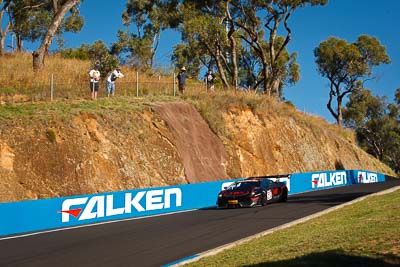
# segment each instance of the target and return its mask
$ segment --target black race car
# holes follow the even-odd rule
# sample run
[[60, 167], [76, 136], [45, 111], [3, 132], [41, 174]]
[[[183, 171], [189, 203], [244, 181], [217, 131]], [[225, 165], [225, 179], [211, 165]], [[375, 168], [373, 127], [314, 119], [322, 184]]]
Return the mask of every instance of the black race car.
[[288, 195], [288, 189], [285, 183], [279, 181], [279, 178], [273, 178], [253, 177], [235, 182], [226, 188], [218, 194], [217, 204], [218, 208], [237, 207], [253, 207], [259, 205], [263, 206], [272, 202], [286, 202]]

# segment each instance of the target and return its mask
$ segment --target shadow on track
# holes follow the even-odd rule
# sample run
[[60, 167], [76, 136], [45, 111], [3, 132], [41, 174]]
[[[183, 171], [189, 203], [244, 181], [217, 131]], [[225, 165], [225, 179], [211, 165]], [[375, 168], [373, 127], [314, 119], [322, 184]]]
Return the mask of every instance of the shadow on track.
[[377, 259], [364, 256], [360, 256], [350, 255], [345, 252], [341, 250], [332, 250], [319, 253], [313, 253], [300, 257], [294, 258], [294, 259], [250, 265], [245, 265], [242, 267], [261, 267], [265, 266], [272, 267], [279, 267], [283, 266], [288, 267], [314, 267], [318, 266], [331, 267], [338, 267], [336, 266], [345, 267], [391, 267], [400, 266], [400, 257], [393, 255], [379, 255]]

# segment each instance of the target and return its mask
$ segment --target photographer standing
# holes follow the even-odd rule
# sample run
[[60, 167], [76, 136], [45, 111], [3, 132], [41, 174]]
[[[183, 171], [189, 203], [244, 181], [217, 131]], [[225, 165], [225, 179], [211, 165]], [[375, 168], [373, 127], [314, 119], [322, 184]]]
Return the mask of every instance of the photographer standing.
[[90, 79], [90, 84], [91, 98], [96, 101], [98, 92], [99, 86], [100, 76], [99, 65], [100, 64], [96, 63], [93, 68], [89, 73]]
[[121, 71], [121, 69], [122, 68], [118, 67], [108, 76], [107, 81], [107, 97], [111, 96], [110, 95], [114, 96], [115, 90], [115, 82], [117, 78], [123, 78], [124, 76]]
[[186, 79], [189, 78], [189, 77], [186, 72], [186, 68], [184, 67], [183, 66], [180, 70], [180, 71], [177, 76], [178, 80], [178, 88], [180, 93], [183, 94], [185, 91], [186, 83]]

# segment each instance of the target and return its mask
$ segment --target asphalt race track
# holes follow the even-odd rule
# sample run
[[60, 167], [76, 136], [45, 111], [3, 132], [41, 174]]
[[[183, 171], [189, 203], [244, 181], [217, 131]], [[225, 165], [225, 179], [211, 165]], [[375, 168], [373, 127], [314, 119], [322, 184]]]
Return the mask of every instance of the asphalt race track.
[[225, 210], [215, 209], [201, 210], [162, 216], [113, 223], [41, 234], [11, 239], [0, 240], [0, 266], [38, 266], [42, 267], [81, 266], [161, 266], [172, 262], [237, 240], [289, 222], [371, 193], [377, 192], [400, 185], [400, 180], [391, 179], [384, 183], [356, 185], [327, 190], [317, 191], [290, 196], [287, 203], [272, 204], [264, 207]]

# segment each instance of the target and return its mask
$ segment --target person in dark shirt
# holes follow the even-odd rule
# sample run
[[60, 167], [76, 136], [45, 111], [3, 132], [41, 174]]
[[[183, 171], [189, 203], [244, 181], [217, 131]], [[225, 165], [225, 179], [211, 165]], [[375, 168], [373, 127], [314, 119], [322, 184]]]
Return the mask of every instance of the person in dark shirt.
[[185, 91], [185, 89], [186, 79], [189, 78], [186, 72], [186, 68], [184, 67], [183, 66], [180, 70], [180, 71], [177, 76], [178, 80], [178, 84], [179, 92], [183, 94]]

